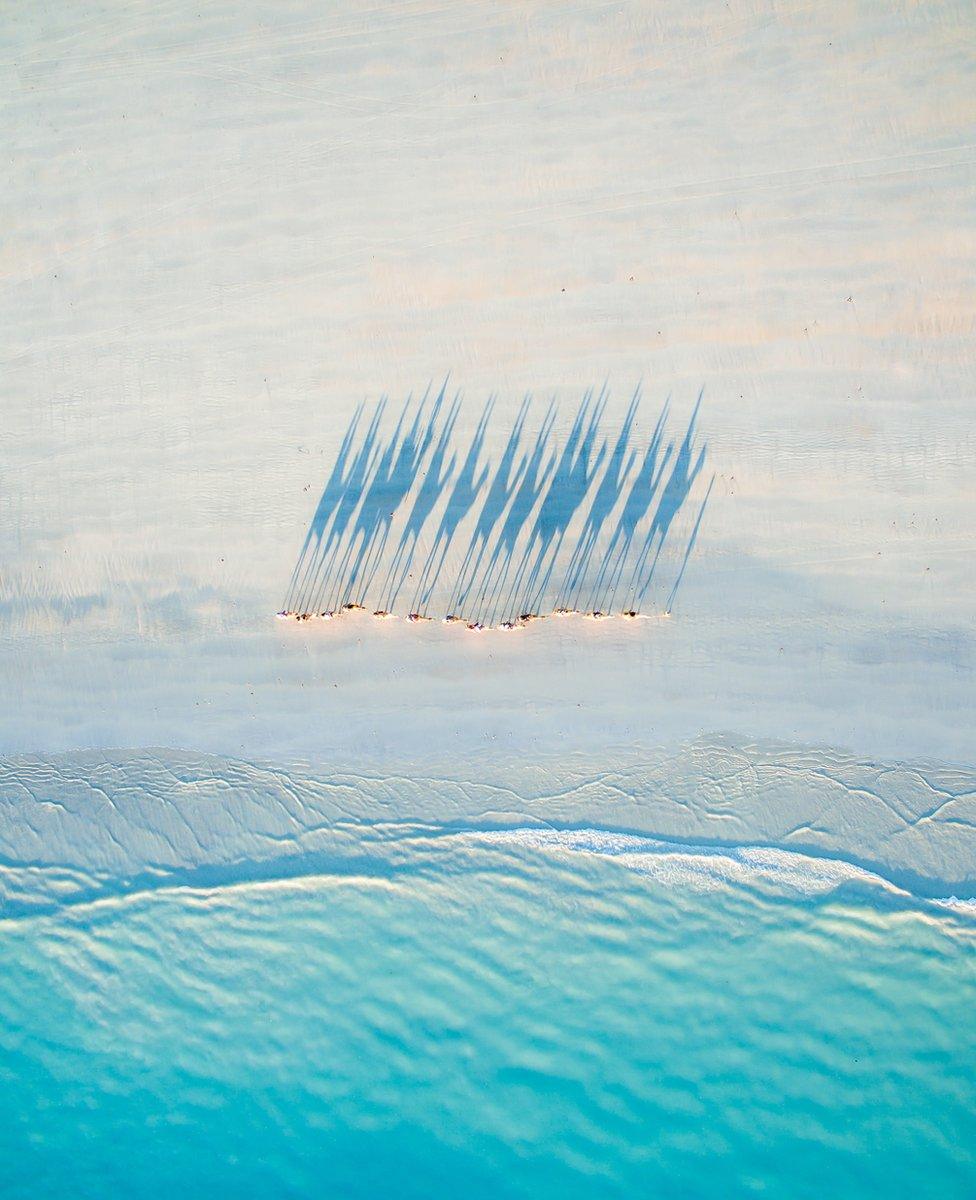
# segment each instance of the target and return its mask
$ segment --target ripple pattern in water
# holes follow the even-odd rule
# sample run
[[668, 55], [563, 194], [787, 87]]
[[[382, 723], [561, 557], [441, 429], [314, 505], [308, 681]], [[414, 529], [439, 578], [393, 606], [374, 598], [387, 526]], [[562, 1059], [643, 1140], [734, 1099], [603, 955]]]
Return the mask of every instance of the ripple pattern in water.
[[908, 1196], [971, 1197], [975, 1162], [976, 958], [970, 917], [853, 893], [792, 895], [732, 878], [708, 889], [670, 885], [612, 856], [462, 833], [397, 870], [123, 896], [4, 923], [0, 937], [0, 1186], [7, 1197], [417, 1196]]

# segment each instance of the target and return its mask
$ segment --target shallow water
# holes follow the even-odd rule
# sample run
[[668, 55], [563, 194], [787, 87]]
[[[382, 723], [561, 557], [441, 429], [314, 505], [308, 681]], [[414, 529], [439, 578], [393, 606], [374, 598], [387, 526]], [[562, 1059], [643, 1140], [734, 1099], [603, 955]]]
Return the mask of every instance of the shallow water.
[[634, 857], [581, 841], [457, 834], [371, 864], [368, 872], [199, 889], [164, 889], [4, 922], [0, 928], [0, 1183], [5, 1196], [583, 1196], [971, 1196], [976, 1175], [976, 952], [972, 914], [938, 909], [861, 881], [804, 891], [766, 874], [706, 877], [636, 870]]

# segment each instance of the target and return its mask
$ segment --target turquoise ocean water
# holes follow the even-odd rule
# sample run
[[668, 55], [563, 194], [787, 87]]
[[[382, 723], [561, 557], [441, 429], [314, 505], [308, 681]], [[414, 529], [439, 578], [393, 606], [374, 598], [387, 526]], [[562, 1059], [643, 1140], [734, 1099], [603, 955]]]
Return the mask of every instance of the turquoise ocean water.
[[893, 896], [862, 881], [809, 892], [762, 878], [647, 874], [620, 856], [461, 833], [357, 872], [144, 892], [0, 922], [0, 1192], [6, 1197], [561, 1197], [973, 1197], [976, 1189], [976, 923], [968, 913]]

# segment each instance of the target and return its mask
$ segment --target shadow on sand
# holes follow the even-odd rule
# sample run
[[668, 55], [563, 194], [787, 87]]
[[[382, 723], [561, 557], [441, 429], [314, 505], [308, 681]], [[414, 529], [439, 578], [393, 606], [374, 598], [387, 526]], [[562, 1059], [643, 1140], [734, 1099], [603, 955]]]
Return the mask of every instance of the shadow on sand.
[[[665, 440], [671, 399], [661, 407], [646, 445], [637, 434], [641, 391], [635, 392], [618, 429], [608, 438], [601, 435], [609, 399], [607, 389], [583, 395], [561, 444], [555, 433], [558, 406], [550, 401], [533, 436], [527, 432], [532, 406], [527, 395], [504, 439], [491, 438], [495, 397], [485, 403], [471, 438], [455, 450], [462, 400], [459, 393], [446, 403], [446, 380], [431, 402], [429, 386], [417, 405], [408, 397], [388, 434], [382, 431], [388, 401], [383, 397], [363, 430], [364, 404], [354, 412], [302, 543], [280, 615], [306, 620], [362, 607], [381, 617], [396, 614], [406, 594], [411, 620], [442, 618], [479, 628], [496, 624], [508, 628], [554, 612], [640, 616], [663, 565], [665, 545], [680, 540], [668, 556], [677, 567], [661, 611], [670, 613], [696, 543], [715, 477], [706, 487], [691, 528], [683, 517], [705, 464], [707, 445], [696, 446], [696, 427], [703, 396], [698, 397], [680, 444]], [[502, 447], [494, 464], [489, 451], [493, 441]]]

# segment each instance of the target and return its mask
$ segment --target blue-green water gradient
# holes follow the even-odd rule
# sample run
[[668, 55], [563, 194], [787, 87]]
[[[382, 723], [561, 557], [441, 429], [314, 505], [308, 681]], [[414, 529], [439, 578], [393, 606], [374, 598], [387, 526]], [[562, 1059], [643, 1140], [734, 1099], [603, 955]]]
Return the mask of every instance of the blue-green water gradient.
[[487, 843], [472, 834], [392, 871], [136, 895], [0, 924], [0, 1192], [7, 1197], [497, 1197], [970, 1197], [976, 1194], [976, 959], [970, 919], [854, 889], [818, 896], [788, 895], [736, 882], [697, 888], [650, 879], [603, 855]]

